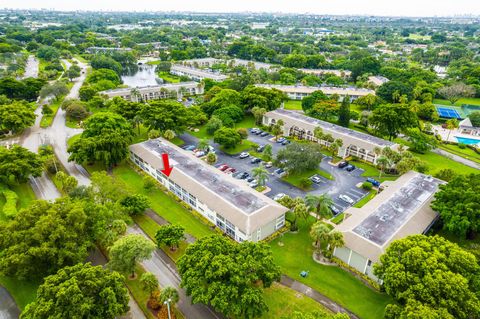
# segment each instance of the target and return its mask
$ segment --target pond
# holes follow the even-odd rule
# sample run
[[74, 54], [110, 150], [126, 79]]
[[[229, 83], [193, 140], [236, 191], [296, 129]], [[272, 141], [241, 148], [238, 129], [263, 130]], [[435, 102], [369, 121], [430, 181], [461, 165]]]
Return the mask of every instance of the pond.
[[121, 76], [121, 78], [124, 84], [130, 87], [141, 87], [155, 85], [162, 83], [162, 79], [158, 78], [155, 70], [157, 66], [153, 65], [142, 64], [133, 69], [128, 70], [126, 74]]

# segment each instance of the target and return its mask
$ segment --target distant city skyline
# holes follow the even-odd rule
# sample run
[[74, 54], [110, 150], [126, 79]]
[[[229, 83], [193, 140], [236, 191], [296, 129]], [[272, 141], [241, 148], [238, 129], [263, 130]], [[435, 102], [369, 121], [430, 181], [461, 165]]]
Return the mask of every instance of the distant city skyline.
[[480, 0], [404, 0], [400, 1], [370, 0], [341, 0], [337, 1], [305, 0], [265, 0], [261, 1], [255, 0], [245, 0], [232, 2], [228, 1], [208, 0], [201, 1], [195, 0], [165, 1], [140, 0], [134, 1], [102, 0], [84, 0], [80, 2], [69, 0], [21, 0], [2, 0], [0, 8], [21, 9], [44, 9], [72, 11], [78, 10], [89, 11], [174, 11], [183, 12], [187, 11], [209, 13], [244, 12], [297, 13], [302, 14], [306, 13], [332, 15], [360, 15], [393, 16], [427, 17], [434, 16], [480, 15]]

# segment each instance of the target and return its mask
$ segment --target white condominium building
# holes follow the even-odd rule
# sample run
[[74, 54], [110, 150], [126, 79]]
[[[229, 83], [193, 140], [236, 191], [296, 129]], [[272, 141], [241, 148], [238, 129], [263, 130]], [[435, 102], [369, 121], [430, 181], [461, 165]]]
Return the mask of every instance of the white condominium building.
[[284, 85], [262, 84], [256, 84], [257, 87], [270, 88], [274, 88], [286, 93], [289, 98], [295, 100], [300, 100], [316, 91], [321, 90], [326, 96], [338, 95], [340, 100], [341, 100], [348, 95], [352, 102], [362, 96], [370, 94], [375, 95], [375, 91], [368, 89], [352, 87], [348, 87], [344, 88], [340, 87], [315, 87], [311, 86], [291, 85]]
[[107, 97], [107, 98], [120, 97], [126, 100], [136, 102], [156, 99], [175, 98], [187, 95], [198, 95], [204, 93], [204, 86], [196, 82], [181, 82], [179, 83], [170, 83], [158, 85], [133, 88], [121, 88], [103, 91], [99, 93]]
[[[263, 239], [277, 231], [285, 225], [285, 214], [288, 209], [250, 187], [244, 182], [222, 172], [186, 151], [163, 139], [159, 138], [130, 146], [130, 159], [143, 170], [154, 178], [169, 190], [229, 236], [239, 242], [247, 240], [256, 242]], [[161, 172], [164, 168], [161, 154], [168, 154], [170, 165], [173, 169], [168, 177]]]
[[316, 142], [326, 146], [330, 145], [329, 141], [317, 139], [314, 135], [315, 128], [320, 127], [324, 134], [331, 134], [334, 139], [341, 139], [343, 144], [338, 151], [338, 156], [342, 157], [355, 156], [369, 162], [376, 163], [378, 155], [374, 152], [377, 147], [381, 149], [388, 147], [397, 151], [398, 144], [364, 133], [360, 132], [321, 120], [306, 116], [301, 113], [293, 111], [281, 109], [277, 109], [266, 113], [263, 118], [263, 124], [269, 126], [274, 124], [281, 120], [284, 122], [283, 129], [283, 136], [291, 136]]
[[177, 64], [171, 65], [170, 73], [179, 76], [186, 76], [193, 80], [198, 81], [205, 79], [211, 79], [215, 81], [220, 81], [227, 80], [228, 76], [218, 73], [193, 67]]

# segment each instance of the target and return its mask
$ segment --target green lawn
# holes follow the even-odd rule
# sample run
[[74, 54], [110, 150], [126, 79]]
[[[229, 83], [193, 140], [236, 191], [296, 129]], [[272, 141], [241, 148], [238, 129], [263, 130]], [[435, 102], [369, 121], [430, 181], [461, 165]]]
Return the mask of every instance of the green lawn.
[[395, 180], [400, 176], [396, 175], [382, 174], [382, 176], [383, 177], [379, 178], [380, 171], [377, 168], [372, 165], [368, 164], [367, 163], [355, 160], [349, 160], [349, 162], [359, 168], [363, 169], [364, 171], [361, 176], [364, 177], [371, 177], [382, 182], [388, 180]]
[[16, 303], [18, 307], [22, 310], [26, 307], [25, 306], [36, 299], [36, 293], [41, 281], [25, 280], [20, 280], [13, 278], [4, 276], [0, 276], [0, 285], [6, 288], [12, 296]]
[[[463, 98], [459, 100], [454, 104], [456, 106], [460, 106], [464, 104], [476, 105], [480, 106], [480, 98]], [[433, 102], [434, 104], [438, 104], [451, 106], [452, 105], [448, 100], [442, 99], [434, 99]]]
[[480, 163], [480, 154], [477, 153], [473, 150], [467, 147], [463, 149], [458, 146], [459, 145], [453, 144], [441, 144], [437, 147], [441, 149], [470, 160], [475, 162]]
[[[312, 256], [313, 252], [312, 239], [309, 237], [308, 232], [314, 219], [310, 218], [307, 224], [303, 219], [299, 223], [299, 232], [295, 234], [291, 233], [287, 233], [281, 236], [270, 243], [273, 253], [275, 261], [281, 268], [282, 272], [299, 281], [317, 290], [355, 313], [360, 317], [364, 319], [378, 319], [383, 318], [384, 307], [393, 300], [386, 295], [373, 290], [365, 285], [351, 274], [335, 266], [327, 266], [321, 265], [313, 261]], [[304, 279], [299, 275], [302, 270], [308, 271], [309, 275]], [[279, 241], [283, 242], [284, 246], [278, 245]]]
[[302, 110], [301, 101], [302, 100], [289, 100], [285, 102], [284, 103], [284, 108], [287, 110]]
[[164, 80], [168, 83], [176, 83], [180, 82], [180, 77], [169, 73], [167, 72], [160, 72], [159, 71], [158, 76]]
[[147, 192], [143, 187], [142, 175], [138, 173], [132, 168], [128, 164], [124, 163], [116, 167], [113, 171], [114, 176], [122, 180], [137, 193], [144, 194], [150, 199], [151, 207], [156, 213], [172, 223], [181, 225], [185, 228], [186, 232], [197, 238], [213, 234], [211, 229], [197, 217], [188, 211], [175, 200], [158, 188], [156, 188], [150, 192]]
[[263, 294], [265, 301], [269, 308], [269, 311], [257, 319], [265, 319], [274, 318], [289, 317], [294, 312], [309, 313], [313, 312], [330, 313], [330, 311], [314, 300], [302, 294], [297, 292], [290, 288], [275, 283], [269, 288], [265, 289]]
[[52, 114], [48, 115], [43, 115], [41, 120], [40, 125], [43, 128], [45, 128], [51, 125], [56, 114], [64, 98], [62, 97], [60, 98], [49, 105], [53, 112]]
[[334, 178], [332, 175], [325, 171], [320, 169], [314, 169], [303, 172], [292, 174], [288, 174], [288, 175], [282, 178], [282, 180], [286, 181], [286, 182], [291, 184], [296, 187], [301, 188], [301, 180], [306, 179], [304, 178], [309, 178], [314, 175], [319, 175], [326, 178], [330, 180], [334, 180]]
[[257, 146], [258, 145], [248, 140], [242, 140], [241, 143], [237, 144], [235, 147], [231, 148], [226, 148], [222, 146], [220, 148], [222, 151], [228, 154], [232, 155], [237, 154], [242, 152], [247, 151]]
[[414, 155], [418, 157], [422, 160], [426, 162], [429, 168], [427, 173], [431, 175], [435, 175], [439, 170], [446, 169], [450, 168], [458, 174], [463, 174], [478, 173], [477, 169], [464, 165], [453, 160], [438, 154], [432, 152], [428, 152], [425, 154], [420, 154], [414, 153]]
[[364, 197], [353, 206], [360, 209], [362, 207], [372, 199], [374, 198], [377, 193], [377, 191], [375, 190], [370, 190], [370, 192]]
[[[253, 117], [254, 116], [246, 116], [243, 120], [235, 124], [234, 128], [238, 129], [239, 128], [246, 128], [246, 129], [250, 128], [255, 127], [255, 121]], [[200, 139], [213, 139], [213, 135], [211, 135], [207, 133], [205, 125], [202, 126], [197, 128], [200, 131], [196, 132], [190, 131], [189, 133], [194, 136]]]

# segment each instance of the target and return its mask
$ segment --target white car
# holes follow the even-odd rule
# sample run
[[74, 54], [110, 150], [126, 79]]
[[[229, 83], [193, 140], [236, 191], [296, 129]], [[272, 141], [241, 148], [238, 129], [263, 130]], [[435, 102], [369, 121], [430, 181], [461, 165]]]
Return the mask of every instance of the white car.
[[249, 185], [251, 188], [254, 188], [258, 186], [258, 181], [256, 180], [254, 180], [250, 182]]
[[287, 195], [283, 193], [280, 193], [276, 195], [273, 197], [273, 200], [277, 201], [281, 199]]
[[356, 202], [353, 199], [346, 195], [342, 194], [338, 196], [340, 197], [339, 198], [345, 202], [352, 205]]
[[249, 153], [245, 152], [242, 152], [239, 157], [241, 159], [243, 159], [249, 157]]

